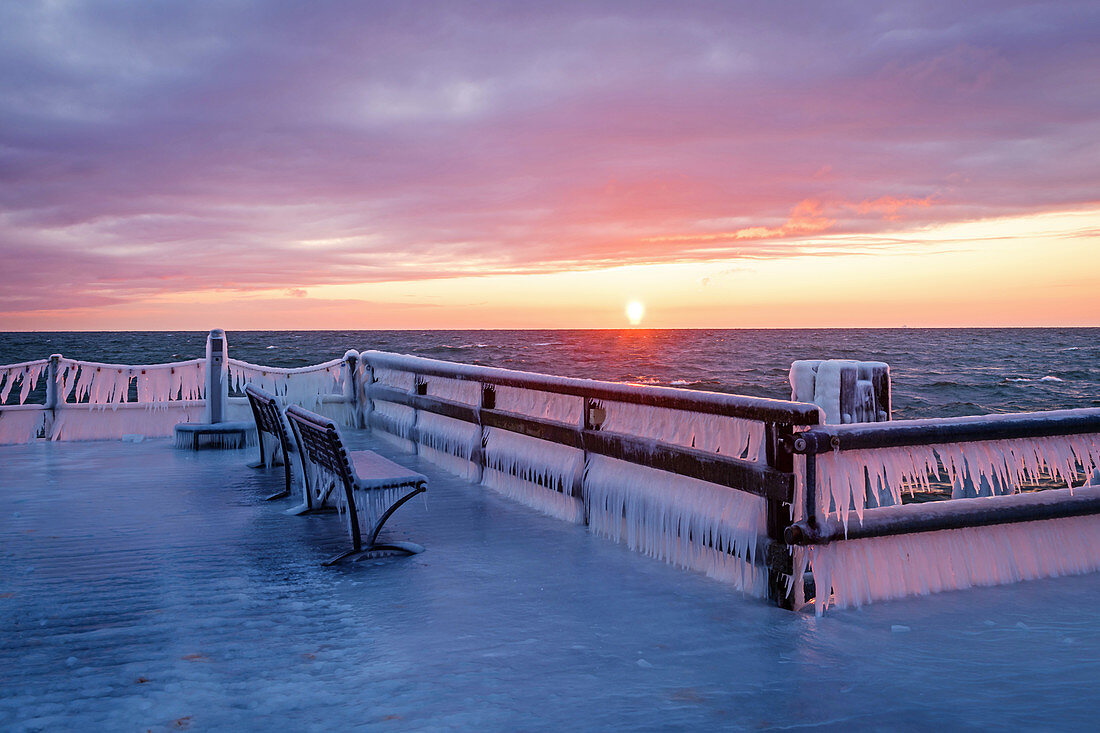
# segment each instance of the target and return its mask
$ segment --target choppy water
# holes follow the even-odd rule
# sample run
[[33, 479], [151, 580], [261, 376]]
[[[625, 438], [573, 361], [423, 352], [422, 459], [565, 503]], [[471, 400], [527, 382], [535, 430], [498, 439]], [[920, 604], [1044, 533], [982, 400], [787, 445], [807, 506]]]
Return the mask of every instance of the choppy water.
[[[287, 367], [302, 366], [336, 358], [350, 348], [383, 350], [455, 361], [606, 380], [659, 384], [788, 399], [787, 371], [792, 360], [810, 358], [847, 358], [885, 361], [892, 366], [895, 418], [910, 418], [1100, 406], [1100, 328], [1063, 328], [1059, 329], [822, 329], [776, 330], [560, 330], [426, 331], [229, 331], [230, 356], [255, 363]], [[0, 333], [0, 364], [42, 358], [57, 352], [76, 359], [128, 363], [153, 363], [200, 357], [204, 353], [205, 333], [201, 332]]]

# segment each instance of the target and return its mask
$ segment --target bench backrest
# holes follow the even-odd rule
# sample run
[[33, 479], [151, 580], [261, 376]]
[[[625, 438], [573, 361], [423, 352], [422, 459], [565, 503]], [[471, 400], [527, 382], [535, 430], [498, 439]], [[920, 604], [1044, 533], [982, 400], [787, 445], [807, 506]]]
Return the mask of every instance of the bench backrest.
[[279, 412], [279, 405], [275, 396], [262, 389], [250, 384], [244, 390], [253, 412], [258, 430], [272, 434], [283, 440], [289, 438], [285, 434], [285, 430]]
[[348, 456], [335, 423], [331, 420], [292, 404], [286, 409], [286, 414], [297, 434], [303, 455], [315, 464], [336, 476], [348, 486], [353, 485], [353, 473]]

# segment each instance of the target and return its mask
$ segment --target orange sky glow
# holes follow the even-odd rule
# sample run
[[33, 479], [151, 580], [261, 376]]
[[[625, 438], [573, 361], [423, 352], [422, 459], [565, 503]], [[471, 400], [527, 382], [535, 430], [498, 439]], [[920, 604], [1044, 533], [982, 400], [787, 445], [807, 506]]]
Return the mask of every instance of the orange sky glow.
[[[340, 329], [615, 328], [630, 326], [624, 307], [633, 299], [645, 304], [642, 328], [717, 328], [1047, 326], [1096, 326], [1100, 320], [1100, 208], [974, 222], [878, 234], [792, 239], [792, 246], [826, 242], [831, 254], [799, 254], [563, 270], [551, 273], [487, 275], [314, 286], [295, 290], [208, 289], [151, 295], [141, 301], [83, 309], [36, 310], [0, 318], [0, 330], [200, 330], [214, 326], [235, 330]], [[878, 247], [884, 237], [891, 242], [886, 249]]]

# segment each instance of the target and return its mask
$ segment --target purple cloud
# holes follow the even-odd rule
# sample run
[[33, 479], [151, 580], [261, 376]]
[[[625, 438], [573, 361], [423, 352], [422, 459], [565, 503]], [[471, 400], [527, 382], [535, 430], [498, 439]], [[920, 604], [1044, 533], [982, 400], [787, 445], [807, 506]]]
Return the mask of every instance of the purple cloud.
[[898, 227], [1081, 206], [1099, 201], [1100, 96], [1094, 92], [1100, 66], [1100, 11], [1094, 3], [851, 3], [838, 8], [817, 3], [414, 3], [101, 3], [11, 3], [0, 7], [0, 251], [6, 265], [0, 312], [17, 313], [51, 296], [73, 307], [140, 299], [154, 293], [212, 288], [297, 290], [318, 284], [453, 276], [477, 272], [539, 272], [607, 264], [832, 252], [829, 244], [789, 240], [819, 233], [886, 233]]

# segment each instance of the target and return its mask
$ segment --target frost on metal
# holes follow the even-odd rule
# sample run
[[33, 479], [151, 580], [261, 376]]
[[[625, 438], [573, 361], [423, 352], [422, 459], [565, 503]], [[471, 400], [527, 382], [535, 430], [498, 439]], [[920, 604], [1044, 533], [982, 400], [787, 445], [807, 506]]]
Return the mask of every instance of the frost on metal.
[[852, 511], [861, 522], [866, 508], [900, 504], [903, 491], [929, 490], [931, 481], [944, 472], [953, 486], [953, 496], [1014, 493], [1026, 482], [1056, 479], [1070, 487], [1083, 485], [1090, 474], [1100, 466], [1100, 434], [1078, 434], [1062, 436], [841, 451], [824, 453], [817, 457], [820, 516], [836, 516], [846, 524]]
[[600, 456], [590, 458], [585, 478], [585, 494], [591, 528], [596, 532], [652, 557], [677, 565], [697, 570], [730, 583], [750, 594], [763, 596], [766, 588], [766, 570], [756, 564], [757, 540], [766, 533], [766, 503], [763, 498], [717, 485]]
[[1046, 577], [1079, 574], [1100, 570], [1100, 516], [1083, 516], [841, 541], [802, 549], [796, 556], [796, 566], [812, 566], [817, 595], [816, 612], [819, 616], [828, 606], [845, 608], [877, 601], [965, 588], [1003, 584]]
[[580, 423], [583, 407], [582, 397], [498, 385], [496, 389], [496, 409], [532, 417], [576, 425]]
[[762, 422], [710, 414], [618, 402], [605, 402], [606, 417], [601, 425], [602, 430], [654, 439], [672, 444], [754, 461], [760, 460], [764, 437], [764, 426]]
[[379, 367], [374, 369], [374, 378], [377, 383], [387, 387], [406, 392], [410, 392], [413, 388], [415, 381], [415, 375], [411, 372]]
[[317, 409], [326, 396], [344, 394], [345, 364], [343, 359], [332, 360], [321, 364], [300, 368], [278, 368], [257, 365], [229, 358], [228, 362], [230, 387], [239, 392], [249, 383], [256, 385], [277, 396], [282, 397], [286, 404], [297, 404], [309, 409]]
[[433, 376], [426, 378], [426, 391], [427, 395], [454, 402], [475, 406], [480, 404], [481, 392], [481, 386], [478, 382], [437, 377]]

